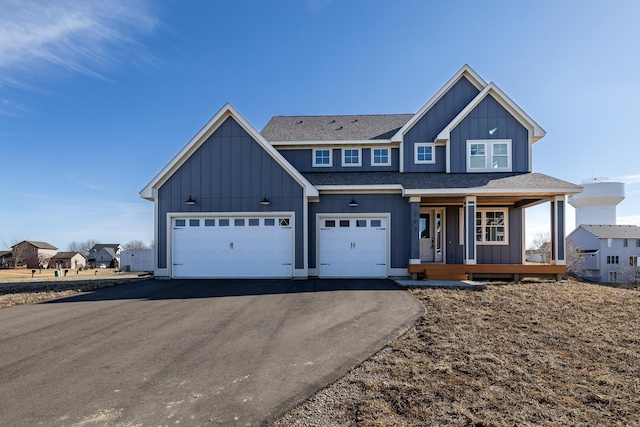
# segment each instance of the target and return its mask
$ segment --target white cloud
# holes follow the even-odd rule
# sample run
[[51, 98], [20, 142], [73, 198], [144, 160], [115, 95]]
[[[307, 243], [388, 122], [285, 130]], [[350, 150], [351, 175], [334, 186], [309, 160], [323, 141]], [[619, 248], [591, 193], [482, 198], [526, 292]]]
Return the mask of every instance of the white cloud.
[[633, 175], [629, 175], [620, 177], [616, 177], [610, 181], [619, 182], [624, 182], [624, 183], [629, 185], [636, 184], [640, 183], [640, 174], [637, 174]]
[[136, 42], [136, 36], [151, 32], [157, 24], [153, 12], [144, 0], [113, 0], [96, 2], [79, 0], [52, 1], [16, 0], [0, 0], [0, 60], [0, 78], [4, 85], [23, 88], [27, 85], [25, 76], [45, 77], [61, 70], [67, 70], [98, 75], [128, 54], [135, 50], [137, 56], [145, 50]]

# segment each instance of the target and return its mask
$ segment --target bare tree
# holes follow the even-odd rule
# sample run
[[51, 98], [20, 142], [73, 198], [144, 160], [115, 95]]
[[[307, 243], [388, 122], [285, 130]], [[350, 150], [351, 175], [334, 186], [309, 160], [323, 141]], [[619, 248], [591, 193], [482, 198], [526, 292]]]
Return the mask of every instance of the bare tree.
[[73, 241], [68, 244], [67, 250], [70, 252], [76, 252], [80, 253], [86, 257], [88, 257], [91, 249], [95, 245], [101, 243], [94, 239], [90, 239], [80, 242]]
[[570, 239], [566, 239], [565, 242], [566, 260], [566, 264], [567, 272], [573, 275], [578, 276], [582, 276], [585, 265], [585, 260], [584, 255], [576, 245]]
[[42, 253], [38, 253], [37, 258], [38, 256], [38, 265], [40, 269], [44, 268], [48, 268], [49, 263], [53, 255], [49, 254]]
[[550, 236], [548, 232], [544, 233], [538, 233], [535, 235], [529, 248], [533, 253], [533, 261], [544, 264], [549, 264], [551, 259], [551, 249]]
[[624, 283], [632, 283], [637, 284], [639, 278], [640, 268], [638, 265], [638, 257], [634, 256], [630, 256], [628, 260], [624, 259], [620, 259], [620, 269], [618, 275], [618, 281]]
[[20, 264], [26, 264], [29, 256], [28, 245], [17, 245], [20, 243], [25, 241], [24, 239], [20, 239], [13, 237], [10, 242], [10, 246], [12, 251], [13, 265], [16, 266]]
[[143, 250], [150, 249], [145, 243], [139, 240], [132, 240], [122, 246], [124, 250]]

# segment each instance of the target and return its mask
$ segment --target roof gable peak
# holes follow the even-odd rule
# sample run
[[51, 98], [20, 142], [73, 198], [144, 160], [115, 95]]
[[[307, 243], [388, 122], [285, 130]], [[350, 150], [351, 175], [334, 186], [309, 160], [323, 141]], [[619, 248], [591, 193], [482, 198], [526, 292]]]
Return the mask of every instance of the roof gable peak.
[[464, 77], [474, 86], [479, 90], [482, 91], [487, 85], [486, 81], [479, 76], [468, 64], [464, 64], [445, 84], [441, 89], [428, 100], [418, 111], [391, 139], [392, 142], [402, 142], [403, 135], [418, 121], [459, 81]]

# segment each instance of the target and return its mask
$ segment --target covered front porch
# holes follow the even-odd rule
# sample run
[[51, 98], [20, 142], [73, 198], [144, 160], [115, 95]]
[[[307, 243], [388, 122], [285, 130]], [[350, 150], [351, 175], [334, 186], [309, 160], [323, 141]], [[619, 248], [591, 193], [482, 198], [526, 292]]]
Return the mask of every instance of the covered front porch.
[[[470, 280], [483, 277], [520, 279], [526, 276], [550, 276], [557, 279], [566, 273], [565, 234], [565, 194], [519, 194], [515, 193], [448, 195], [430, 194], [426, 193], [409, 195], [411, 221], [410, 254], [408, 272], [415, 278], [419, 275], [432, 280]], [[550, 263], [545, 265], [526, 264], [525, 209], [547, 202], [550, 207]]]

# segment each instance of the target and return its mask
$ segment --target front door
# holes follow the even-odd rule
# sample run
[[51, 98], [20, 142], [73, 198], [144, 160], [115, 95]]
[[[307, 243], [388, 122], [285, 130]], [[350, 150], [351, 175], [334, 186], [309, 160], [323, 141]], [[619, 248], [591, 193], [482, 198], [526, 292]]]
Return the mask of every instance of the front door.
[[444, 258], [443, 250], [444, 232], [444, 210], [440, 208], [438, 209], [421, 209], [419, 229], [420, 237], [420, 258], [421, 262], [443, 262]]

